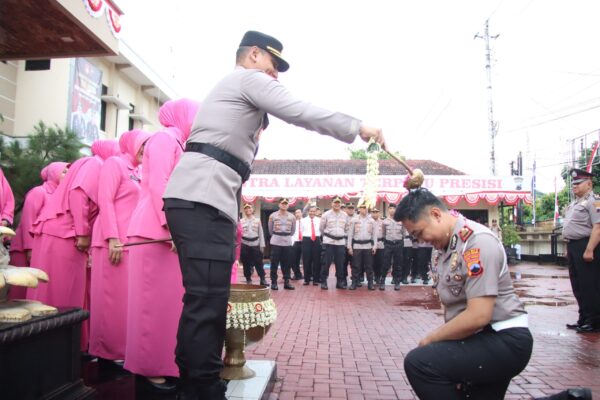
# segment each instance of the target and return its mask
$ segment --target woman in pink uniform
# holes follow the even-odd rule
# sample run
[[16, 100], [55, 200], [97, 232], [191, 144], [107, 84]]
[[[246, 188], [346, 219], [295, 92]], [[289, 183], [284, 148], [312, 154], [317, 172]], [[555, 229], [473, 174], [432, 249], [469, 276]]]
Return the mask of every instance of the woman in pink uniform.
[[[37, 218], [48, 196], [53, 193], [68, 168], [68, 164], [64, 162], [53, 162], [42, 169], [40, 174], [43, 184], [33, 188], [26, 194], [23, 207], [19, 226], [16, 230], [16, 236], [11, 240], [10, 257], [10, 264], [16, 266], [29, 266], [33, 247], [33, 236], [30, 231], [34, 222]], [[9, 295], [9, 299], [20, 299], [26, 297], [26, 288], [13, 286]]]
[[[129, 247], [129, 291], [126, 350], [124, 367], [129, 371], [147, 378], [143, 380], [156, 390], [168, 392], [176, 390], [174, 382], [165, 378], [180, 376], [174, 358], [178, 323], [182, 307], [183, 285], [177, 253], [173, 251], [171, 242], [164, 242]], [[129, 242], [137, 242], [152, 239], [169, 239], [170, 235], [163, 210], [162, 196], [171, 173], [184, 149], [199, 103], [186, 99], [166, 102], [159, 110], [159, 120], [165, 128], [151, 136], [145, 145], [142, 165], [143, 177], [139, 202], [132, 215], [128, 231]]]
[[141, 130], [133, 130], [124, 133], [120, 138], [119, 142], [121, 153], [106, 160], [100, 169], [98, 200], [99, 214], [94, 224], [92, 238], [92, 268], [90, 312], [90, 337], [89, 354], [109, 360], [123, 360], [125, 356], [127, 309], [128, 249], [120, 247], [126, 240], [126, 235], [131, 215], [138, 202], [140, 189], [140, 177], [137, 166], [142, 162], [143, 147], [150, 134]]
[[2, 170], [0, 168], [0, 224], [4, 226], [8, 226], [12, 224], [14, 215], [14, 205], [15, 207], [14, 196], [12, 190]]
[[[87, 266], [92, 226], [97, 213], [98, 177], [103, 160], [118, 153], [118, 144], [113, 141], [96, 141], [92, 146], [93, 156], [81, 158], [73, 163], [62, 181], [42, 209], [40, 216], [33, 226], [34, 238], [34, 247], [30, 264], [46, 271], [50, 277], [50, 281], [35, 288], [27, 290], [27, 297], [56, 307], [74, 307], [87, 308]], [[87, 329], [82, 331], [82, 350], [87, 350]]]

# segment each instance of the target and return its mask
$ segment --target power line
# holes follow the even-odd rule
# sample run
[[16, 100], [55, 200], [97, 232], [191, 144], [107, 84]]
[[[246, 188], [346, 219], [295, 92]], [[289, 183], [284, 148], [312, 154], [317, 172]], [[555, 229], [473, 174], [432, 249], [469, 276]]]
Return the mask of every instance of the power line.
[[566, 118], [579, 114], [595, 109], [600, 108], [600, 105], [594, 105], [596, 106], [589, 107], [585, 109], [566, 114], [561, 116], [537, 123], [513, 129], [507, 131], [507, 133], [515, 132], [526, 129], [539, 126]]

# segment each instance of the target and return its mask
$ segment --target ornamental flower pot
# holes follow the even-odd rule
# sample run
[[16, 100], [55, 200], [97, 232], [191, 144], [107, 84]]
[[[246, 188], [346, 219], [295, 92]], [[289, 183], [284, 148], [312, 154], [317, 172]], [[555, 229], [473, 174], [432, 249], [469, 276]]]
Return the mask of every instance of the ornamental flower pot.
[[221, 378], [228, 380], [250, 379], [256, 375], [254, 371], [245, 365], [246, 361], [244, 351], [245, 347], [249, 344], [260, 341], [267, 333], [277, 316], [275, 304], [270, 297], [270, 290], [268, 286], [240, 284], [232, 284], [227, 310], [224, 367], [220, 374]]

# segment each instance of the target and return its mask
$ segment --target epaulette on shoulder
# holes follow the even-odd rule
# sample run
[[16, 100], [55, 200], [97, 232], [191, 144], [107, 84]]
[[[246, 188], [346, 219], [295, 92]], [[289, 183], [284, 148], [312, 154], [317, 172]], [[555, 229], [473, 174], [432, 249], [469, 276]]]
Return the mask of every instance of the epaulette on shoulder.
[[595, 200], [600, 200], [600, 194], [593, 194]]
[[459, 232], [459, 236], [462, 242], [464, 242], [473, 234], [473, 230], [467, 226], [464, 226]]

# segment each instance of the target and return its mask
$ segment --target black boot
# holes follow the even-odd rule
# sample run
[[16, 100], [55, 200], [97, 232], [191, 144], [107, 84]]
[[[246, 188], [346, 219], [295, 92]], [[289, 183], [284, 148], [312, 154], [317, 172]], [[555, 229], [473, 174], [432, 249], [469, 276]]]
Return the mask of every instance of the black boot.
[[295, 288], [290, 282], [289, 280], [285, 280], [284, 283], [284, 289], [289, 290], [294, 290]]
[[401, 283], [397, 281], [394, 285], [394, 289], [395, 291], [399, 291], [401, 288]]
[[276, 280], [272, 280], [271, 283], [271, 290], [278, 290], [278, 285]]
[[265, 278], [266, 277], [262, 277], [261, 279], [260, 277], [260, 285], [267, 286], [268, 284]]
[[352, 280], [352, 282], [349, 288], [349, 290], [356, 290], [357, 286], [358, 286], [356, 281], [354, 280]]
[[321, 289], [326, 290], [328, 290], [327, 278], [323, 278], [321, 284]]
[[368, 286], [368, 290], [375, 290], [374, 284], [372, 280], [368, 280], [367, 284]]
[[379, 290], [381, 291], [385, 290], [385, 277], [381, 277], [379, 281]]
[[575, 399], [588, 400], [592, 400], [592, 393], [591, 389], [587, 388], [576, 388], [572, 389], [569, 389], [553, 395], [545, 397], [540, 398], [536, 398], [536, 400], [570, 400]]

